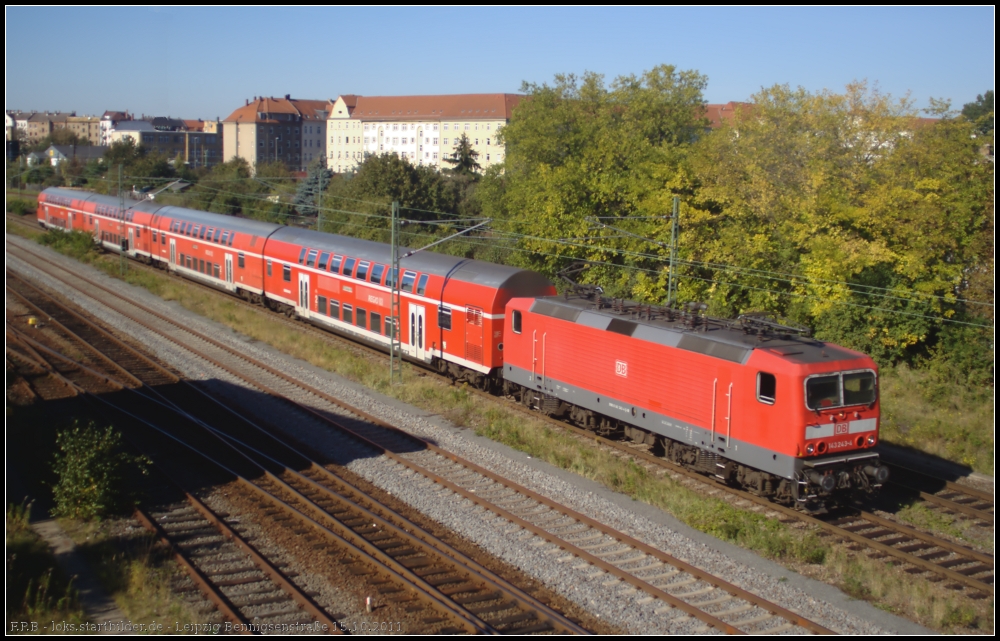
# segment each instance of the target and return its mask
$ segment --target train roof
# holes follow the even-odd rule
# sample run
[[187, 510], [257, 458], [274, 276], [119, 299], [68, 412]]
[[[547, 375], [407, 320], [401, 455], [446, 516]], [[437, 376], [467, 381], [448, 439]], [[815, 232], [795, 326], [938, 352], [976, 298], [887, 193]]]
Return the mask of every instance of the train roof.
[[530, 308], [530, 312], [616, 333], [675, 348], [700, 353], [736, 363], [745, 364], [753, 350], [760, 349], [769, 351], [785, 359], [802, 364], [809, 364], [857, 358], [860, 354], [835, 345], [774, 328], [770, 331], [750, 332], [740, 327], [737, 321], [720, 321], [672, 310], [643, 305], [634, 302], [582, 296], [536, 297]]
[[[400, 259], [401, 269], [415, 271], [499, 289], [510, 288], [519, 291], [542, 291], [552, 283], [541, 274], [528, 270], [426, 251]], [[271, 236], [270, 240], [280, 241], [321, 251], [326, 251], [388, 265], [392, 263], [391, 248], [388, 244], [325, 233], [300, 228], [284, 227]], [[401, 257], [411, 249], [402, 246], [398, 249]]]
[[[53, 196], [110, 205], [118, 207], [121, 203], [119, 198], [88, 191], [64, 188], [47, 188], [41, 192], [47, 196]], [[126, 207], [135, 205], [137, 201], [125, 200]]]
[[145, 210], [173, 219], [216, 227], [222, 227], [231, 231], [267, 238], [276, 231], [283, 228], [283, 225], [222, 214], [213, 213], [176, 206], [166, 205], [156, 209]]

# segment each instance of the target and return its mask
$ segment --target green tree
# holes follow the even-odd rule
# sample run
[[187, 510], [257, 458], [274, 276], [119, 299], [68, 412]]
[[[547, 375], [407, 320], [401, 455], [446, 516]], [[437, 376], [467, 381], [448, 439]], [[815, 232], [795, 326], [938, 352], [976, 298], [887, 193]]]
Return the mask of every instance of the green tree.
[[444, 161], [452, 166], [449, 171], [454, 174], [475, 177], [482, 168], [477, 161], [478, 156], [478, 152], [474, 150], [467, 136], [463, 133], [461, 137], [456, 143], [453, 153], [449, 156], [445, 157]]
[[309, 164], [306, 178], [300, 181], [294, 197], [293, 204], [300, 214], [307, 216], [316, 216], [318, 197], [320, 193], [325, 192], [334, 173], [327, 167], [325, 158], [321, 156]]
[[693, 263], [681, 285], [685, 297], [709, 301], [713, 312], [725, 316], [755, 310], [772, 311], [815, 326], [820, 336], [864, 351], [884, 362], [913, 359], [933, 345], [942, 324], [934, 318], [962, 316], [965, 312], [957, 302], [967, 270], [979, 260], [969, 248], [984, 228], [993, 165], [983, 162], [967, 121], [947, 118], [932, 124], [919, 120], [908, 101], [895, 100], [857, 82], [841, 94], [776, 86], [755, 95], [750, 107], [701, 141], [690, 158], [697, 190], [683, 218], [682, 256]]
[[[640, 239], [645, 237], [661, 243], [669, 241], [670, 227], [664, 216], [669, 216], [672, 196], [686, 188], [682, 168], [688, 149], [706, 127], [702, 93], [707, 79], [696, 71], [681, 71], [663, 64], [639, 76], [622, 76], [608, 86], [599, 74], [558, 75], [552, 85], [525, 84], [521, 90], [527, 94], [498, 136], [507, 149], [503, 169], [487, 173], [481, 185], [484, 214], [494, 219], [496, 230], [524, 235], [515, 247], [528, 253], [511, 254], [511, 260], [551, 275], [573, 260], [583, 258], [601, 263], [582, 275], [583, 281], [601, 284], [609, 294], [663, 302], [665, 277], [658, 255], [666, 251], [662, 246]], [[635, 236], [628, 236], [592, 223], [589, 217], [596, 217]]]
[[985, 94], [977, 95], [976, 101], [964, 104], [961, 114], [969, 121], [974, 124], [977, 135], [992, 138], [994, 130], [994, 90], [989, 90]]

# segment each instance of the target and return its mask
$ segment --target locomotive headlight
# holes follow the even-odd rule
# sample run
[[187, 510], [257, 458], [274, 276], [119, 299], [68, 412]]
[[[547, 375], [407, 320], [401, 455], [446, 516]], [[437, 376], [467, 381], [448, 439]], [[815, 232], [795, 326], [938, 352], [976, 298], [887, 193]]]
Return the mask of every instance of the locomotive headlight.
[[867, 443], [869, 446], [874, 445], [875, 441], [875, 436], [870, 434], [867, 438]]
[[808, 455], [812, 455], [813, 454], [815, 450], [815, 446], [812, 444], [808, 444], [806, 447], [806, 451]]

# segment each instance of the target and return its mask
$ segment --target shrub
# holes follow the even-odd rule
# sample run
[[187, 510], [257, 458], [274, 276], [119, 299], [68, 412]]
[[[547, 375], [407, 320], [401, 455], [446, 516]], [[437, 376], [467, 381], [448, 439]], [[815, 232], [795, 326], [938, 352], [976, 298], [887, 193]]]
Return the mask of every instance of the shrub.
[[151, 463], [147, 458], [130, 454], [122, 449], [122, 435], [109, 426], [99, 430], [92, 422], [83, 428], [77, 423], [71, 428], [57, 433], [56, 440], [57, 450], [54, 458], [53, 469], [58, 479], [53, 488], [55, 507], [51, 512], [57, 516], [86, 519], [94, 519], [118, 512], [130, 505], [135, 498], [134, 494], [126, 489], [129, 485], [127, 478], [136, 472], [147, 473], [146, 466]]
[[37, 210], [37, 203], [27, 200], [16, 198], [11, 198], [6, 202], [7, 212], [20, 216], [31, 215], [35, 215]]

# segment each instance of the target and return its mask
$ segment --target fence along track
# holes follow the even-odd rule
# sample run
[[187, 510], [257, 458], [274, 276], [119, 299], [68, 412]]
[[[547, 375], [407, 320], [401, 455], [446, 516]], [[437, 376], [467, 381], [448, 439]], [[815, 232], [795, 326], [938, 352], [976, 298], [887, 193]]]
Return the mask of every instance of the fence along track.
[[[767, 616], [739, 620], [731, 624], [632, 574], [535, 525], [457, 485], [363, 437], [358, 437], [383, 452], [392, 459], [429, 478], [467, 499], [486, 508], [583, 559], [601, 569], [702, 621], [711, 627], [730, 632], [739, 632], [739, 624], [761, 632], [754, 627], [774, 616], [780, 617], [793, 625], [818, 633], [832, 632], [800, 616], [697, 569], [590, 519], [496, 476], [486, 470], [442, 450], [431, 444], [411, 436], [362, 411], [277, 371], [242, 354], [235, 353], [227, 346], [187, 328], [181, 327], [165, 316], [136, 303], [128, 302], [133, 305], [230, 354], [317, 397], [390, 431], [396, 437], [420, 442], [423, 447], [473, 472], [547, 505], [567, 517], [583, 522], [615, 540], [621, 541], [667, 564], [690, 574], [700, 581], [729, 595], [723, 602], [733, 598], [742, 599], [755, 608], [768, 612]], [[276, 393], [266, 388], [258, 381], [249, 379], [246, 373], [224, 366], [227, 371], [249, 382], [255, 387], [271, 393]], [[306, 412], [343, 430], [352, 430], [300, 404], [290, 401]], [[121, 299], [118, 294], [79, 276], [74, 276]], [[738, 616], [747, 610], [732, 607], [736, 612], [725, 611], [724, 616]], [[708, 593], [693, 594], [682, 592], [687, 598], [693, 599]], [[776, 632], [780, 626], [770, 628]], [[132, 318], [128, 313], [120, 312]]]
[[[479, 631], [497, 628], [500, 632], [526, 633], [548, 631], [567, 633], [587, 633], [587, 631], [445, 544], [424, 533], [424, 540], [408, 532], [419, 528], [383, 506], [379, 506], [382, 511], [389, 512], [400, 525], [378, 516], [339, 495], [327, 486], [339, 485], [354, 493], [361, 492], [321, 467], [312, 463], [311, 478], [286, 467], [285, 474], [296, 477], [297, 489], [268, 473], [270, 487], [251, 482], [241, 476], [240, 481], [253, 491], [273, 498], [279, 494], [293, 494], [292, 500], [306, 501], [305, 511], [299, 508], [294, 515], [312, 525], [318, 525], [304, 515], [306, 511], [312, 512], [314, 518], [327, 521], [320, 529], [327, 530], [331, 525], [340, 531], [336, 533], [383, 563], [396, 564], [395, 571], [408, 575], [409, 582], [420, 585], [428, 592], [445, 592], [447, 597], [489, 619], [489, 625], [482, 622]], [[307, 499], [305, 493], [322, 495], [321, 500], [335, 503], [341, 508], [336, 520], [314, 501]], [[379, 530], [367, 530], [361, 527], [350, 528], [340, 522], [355, 519], [362, 515], [362, 521], [379, 523]], [[385, 532], [390, 532], [401, 544], [397, 545]], [[401, 592], [398, 587], [384, 592]], [[393, 547], [391, 554], [382, 551]], [[374, 544], [365, 539], [375, 538]]]

